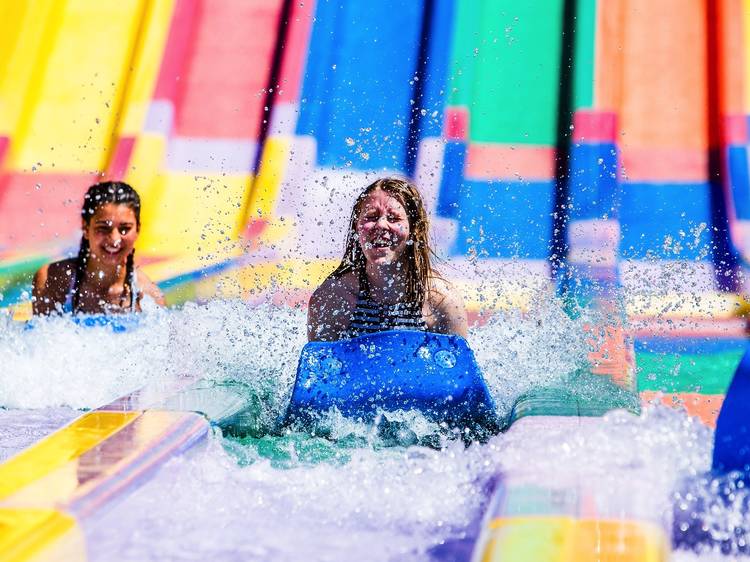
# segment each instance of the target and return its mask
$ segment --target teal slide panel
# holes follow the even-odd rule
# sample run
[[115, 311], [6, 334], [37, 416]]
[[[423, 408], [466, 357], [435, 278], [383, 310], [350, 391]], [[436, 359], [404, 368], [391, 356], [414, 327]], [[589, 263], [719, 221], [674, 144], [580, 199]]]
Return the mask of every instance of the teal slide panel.
[[[518, 2], [514, 0], [486, 0], [482, 5], [479, 34], [473, 37], [473, 54], [476, 60], [473, 72], [474, 81], [471, 106], [470, 140], [474, 142], [551, 146], [555, 144], [560, 73], [559, 68], [562, 22], [562, 0], [541, 0], [534, 2]], [[471, 40], [464, 39], [464, 44], [472, 44]]]
[[623, 409], [635, 414], [640, 414], [640, 400], [636, 392], [618, 386], [607, 376], [593, 374], [583, 369], [573, 373], [556, 385], [534, 389], [519, 397], [515, 402], [507, 423], [508, 427], [522, 417], [533, 416], [569, 416], [590, 417], [601, 416], [610, 410]]
[[574, 55], [574, 109], [593, 108], [594, 104], [593, 96], [594, 84], [595, 52], [596, 26], [596, 10], [597, 0], [578, 0], [576, 8]]

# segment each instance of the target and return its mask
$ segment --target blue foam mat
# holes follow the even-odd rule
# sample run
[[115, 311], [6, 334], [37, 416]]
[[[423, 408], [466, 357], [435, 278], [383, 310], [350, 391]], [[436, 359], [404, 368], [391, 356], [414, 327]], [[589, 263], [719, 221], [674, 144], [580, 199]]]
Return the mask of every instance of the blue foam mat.
[[704, 474], [684, 479], [677, 485], [673, 515], [673, 543], [675, 547], [700, 552], [707, 548], [716, 549], [728, 554], [750, 554], [750, 495], [746, 492], [750, 481], [750, 349], [747, 349], [728, 389], [718, 417], [714, 440], [712, 471]]
[[725, 473], [736, 471], [743, 472], [747, 478], [750, 474], [750, 348], [745, 353], [736, 370], [734, 376], [726, 393], [717, 421], [715, 435], [712, 467], [714, 471]]
[[[72, 323], [86, 328], [107, 327], [116, 333], [124, 332], [132, 330], [138, 327], [140, 322], [138, 314], [130, 313], [123, 313], [121, 314], [88, 314], [72, 315], [68, 314], [64, 315]], [[24, 330], [30, 330], [36, 327], [38, 317], [35, 317], [25, 323]]]
[[495, 422], [495, 406], [472, 352], [464, 339], [458, 336], [403, 330], [392, 330], [335, 342], [312, 342], [307, 344], [301, 354], [291, 401], [285, 421], [309, 420], [311, 416], [336, 408], [345, 416], [371, 421], [379, 410], [416, 409], [432, 420], [456, 425], [470, 423]]

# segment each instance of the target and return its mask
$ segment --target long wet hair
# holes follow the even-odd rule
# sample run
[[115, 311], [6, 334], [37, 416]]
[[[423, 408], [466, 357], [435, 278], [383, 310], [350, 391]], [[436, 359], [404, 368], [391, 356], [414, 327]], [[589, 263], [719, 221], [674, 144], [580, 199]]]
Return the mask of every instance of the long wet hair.
[[[81, 214], [82, 219], [87, 227], [90, 223], [91, 219], [99, 207], [110, 203], [118, 205], [125, 205], [133, 210], [136, 220], [136, 227], [140, 230], [140, 211], [141, 207], [140, 198], [136, 191], [127, 183], [116, 181], [107, 181], [92, 185], [85, 194]], [[76, 270], [74, 282], [72, 304], [74, 314], [78, 308], [80, 297], [79, 287], [85, 274], [90, 253], [89, 240], [84, 236], [81, 241], [76, 261]], [[135, 249], [127, 256], [124, 295], [130, 295], [131, 301], [136, 297], [132, 293], [135, 272], [134, 263], [134, 257]]]
[[435, 254], [430, 246], [428, 237], [429, 223], [420, 193], [412, 183], [405, 179], [394, 177], [387, 177], [379, 179], [366, 187], [358, 196], [352, 211], [342, 260], [331, 276], [337, 278], [349, 272], [354, 272], [360, 278], [365, 273], [366, 259], [359, 242], [356, 224], [368, 195], [377, 190], [383, 191], [396, 199], [406, 210], [410, 230], [409, 239], [403, 255], [405, 268], [406, 284], [405, 302], [422, 305], [431, 287], [431, 279], [438, 276], [432, 265], [432, 258]]

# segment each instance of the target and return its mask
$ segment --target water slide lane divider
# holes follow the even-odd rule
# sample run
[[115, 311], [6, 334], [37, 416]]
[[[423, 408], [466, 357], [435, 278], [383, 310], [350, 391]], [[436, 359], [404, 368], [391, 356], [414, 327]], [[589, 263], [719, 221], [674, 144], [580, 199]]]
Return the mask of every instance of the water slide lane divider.
[[34, 557], [43, 546], [52, 549], [52, 555], [59, 559], [71, 543], [79, 545], [78, 554], [84, 551], [79, 540], [73, 540], [79, 532], [78, 524], [116, 498], [131, 491], [141, 483], [145, 475], [172, 456], [185, 450], [206, 436], [209, 425], [204, 417], [196, 413], [151, 410], [143, 411], [114, 411], [97, 410], [88, 413], [0, 465], [0, 543], [9, 545], [7, 552], [15, 553], [15, 557], [0, 556], [0, 560], [38, 560]]
[[292, 135], [295, 128], [299, 109], [299, 94], [302, 78], [304, 56], [307, 48], [315, 2], [298, 4], [289, 0], [283, 0], [279, 10], [274, 47], [269, 67], [263, 107], [259, 114], [260, 119], [257, 137], [258, 146], [252, 166], [253, 177], [241, 213], [244, 238], [253, 238], [265, 228], [273, 213], [287, 166], [292, 164], [291, 153]]
[[[119, 179], [127, 168], [127, 162], [135, 140], [131, 137], [121, 138], [122, 121], [127, 113], [129, 104], [129, 95], [134, 81], [136, 69], [140, 69], [142, 52], [149, 24], [150, 8], [152, 4], [151, 0], [139, 0], [135, 13], [136, 20], [130, 35], [131, 46], [129, 53], [121, 70], [121, 75], [118, 84], [118, 95], [114, 102], [108, 103], [107, 107], [113, 109], [115, 117], [106, 146], [107, 150], [104, 162], [99, 170], [120, 172], [116, 179]], [[117, 167], [121, 168], [119, 170], [113, 169]]]

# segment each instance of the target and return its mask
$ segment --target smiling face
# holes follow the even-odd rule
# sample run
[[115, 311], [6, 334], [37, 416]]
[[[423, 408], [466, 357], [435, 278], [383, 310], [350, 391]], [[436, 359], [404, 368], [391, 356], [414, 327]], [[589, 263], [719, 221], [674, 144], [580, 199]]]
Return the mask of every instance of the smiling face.
[[103, 265], [125, 265], [127, 257], [133, 250], [135, 242], [138, 236], [139, 229], [135, 213], [131, 207], [125, 204], [108, 203], [98, 207], [88, 223], [84, 221], [82, 226], [83, 230], [83, 236], [89, 241], [90, 256], [93, 261]]
[[387, 265], [397, 262], [402, 256], [410, 236], [410, 227], [407, 212], [403, 205], [394, 197], [381, 189], [377, 189], [368, 194], [363, 203], [355, 225], [358, 241], [368, 264]]

